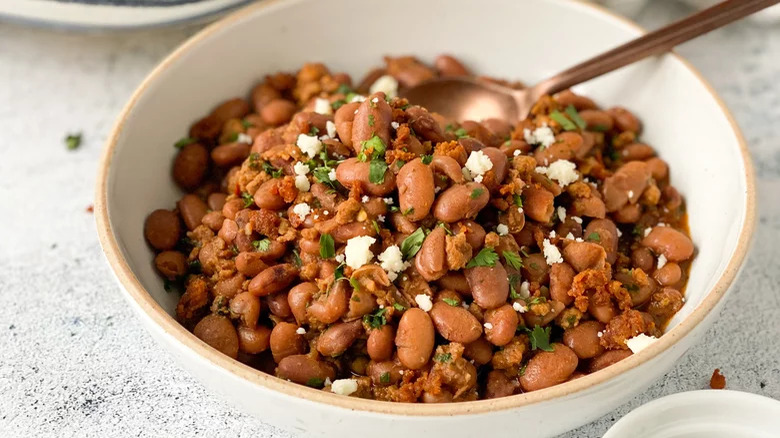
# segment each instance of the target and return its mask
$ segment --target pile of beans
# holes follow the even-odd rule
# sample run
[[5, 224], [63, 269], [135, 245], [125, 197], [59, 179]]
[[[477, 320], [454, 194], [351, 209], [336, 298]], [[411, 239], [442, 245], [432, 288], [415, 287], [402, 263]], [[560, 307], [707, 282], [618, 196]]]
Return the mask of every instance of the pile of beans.
[[178, 320], [208, 345], [257, 369], [300, 384], [355, 397], [404, 402], [451, 402], [499, 397], [546, 388], [597, 371], [627, 357], [663, 333], [663, 328], [684, 303], [682, 295], [695, 249], [688, 233], [683, 198], [670, 183], [667, 164], [641, 139], [642, 125], [630, 111], [619, 107], [602, 109], [589, 98], [567, 91], [539, 99], [528, 118], [514, 125], [502, 120], [450, 121], [396, 96], [397, 91], [436, 76], [472, 74], [455, 58], [442, 54], [432, 68], [412, 56], [385, 57], [385, 66], [370, 72], [360, 84], [317, 63], [304, 65], [298, 72], [268, 75], [247, 96], [225, 101], [191, 126], [188, 136], [178, 142], [172, 177], [186, 193], [173, 210], [156, 210], [147, 217], [144, 231], [167, 289], [182, 293], [176, 312]]

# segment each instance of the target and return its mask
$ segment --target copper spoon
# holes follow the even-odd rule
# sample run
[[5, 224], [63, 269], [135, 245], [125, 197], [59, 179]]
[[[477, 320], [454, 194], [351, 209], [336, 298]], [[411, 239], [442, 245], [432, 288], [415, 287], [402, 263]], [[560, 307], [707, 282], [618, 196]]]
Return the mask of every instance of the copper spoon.
[[401, 94], [414, 104], [418, 104], [453, 120], [481, 120], [489, 118], [499, 118], [513, 122], [527, 118], [533, 104], [543, 95], [555, 93], [650, 56], [661, 54], [684, 42], [780, 2], [780, 0], [727, 0], [622, 45], [572, 67], [529, 88], [518, 90], [477, 80], [470, 77], [448, 77], [429, 80], [408, 89]]

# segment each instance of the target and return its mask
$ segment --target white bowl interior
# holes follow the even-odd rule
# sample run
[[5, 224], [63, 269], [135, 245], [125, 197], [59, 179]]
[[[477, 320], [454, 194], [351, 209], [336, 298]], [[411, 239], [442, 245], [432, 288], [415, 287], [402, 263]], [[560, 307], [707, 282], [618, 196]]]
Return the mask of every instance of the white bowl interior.
[[[360, 0], [332, 0], [327, 2], [304, 0], [268, 1], [267, 5], [239, 16], [231, 25], [217, 28], [169, 61], [139, 95], [121, 129], [109, 169], [107, 206], [114, 234], [130, 267], [142, 284], [162, 307], [172, 314], [178, 297], [165, 291], [152, 265], [152, 253], [142, 237], [144, 217], [156, 208], [172, 208], [181, 194], [169, 175], [175, 151], [172, 143], [186, 135], [189, 125], [227, 97], [244, 96], [263, 75], [281, 70], [295, 71], [306, 61], [322, 61], [334, 71], [346, 71], [357, 80], [370, 68], [381, 63], [382, 54], [414, 54], [427, 61], [443, 51], [458, 56], [476, 72], [531, 83], [637, 35], [636, 28], [578, 2], [526, 0], [493, 0], [482, 2], [459, 0], [368, 2]], [[671, 328], [692, 312], [722, 275], [736, 247], [746, 215], [747, 178], [738, 139], [720, 105], [703, 83], [676, 57], [668, 56], [647, 60], [575, 88], [605, 106], [622, 105], [639, 115], [645, 127], [641, 139], [654, 147], [670, 165], [672, 182], [686, 198], [692, 236], [698, 250], [687, 289], [687, 305], [672, 319]], [[403, 20], [403, 31], [389, 30]]]

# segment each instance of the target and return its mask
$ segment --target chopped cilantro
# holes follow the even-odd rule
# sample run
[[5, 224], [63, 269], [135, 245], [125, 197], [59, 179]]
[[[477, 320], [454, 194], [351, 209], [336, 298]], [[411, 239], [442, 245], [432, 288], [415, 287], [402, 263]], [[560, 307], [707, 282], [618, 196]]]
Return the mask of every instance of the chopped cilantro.
[[196, 259], [191, 261], [188, 264], [189, 272], [195, 274], [197, 274], [201, 272], [201, 265], [200, 260]]
[[368, 117], [368, 125], [369, 127], [373, 127], [375, 123], [375, 118], [373, 114], [369, 114]]
[[378, 224], [376, 220], [372, 220], [372, 224], [375, 231], [376, 231], [377, 235], [381, 234], [381, 231]]
[[407, 216], [408, 215], [414, 213], [414, 207], [411, 207], [402, 212], [403, 216]]
[[[196, 139], [189, 137], [184, 137], [177, 141], [174, 145], [177, 148], [182, 148], [188, 145], [196, 142]], [[79, 142], [80, 140], [80, 134], [78, 134], [79, 138]], [[68, 140], [70, 137], [72, 136], [68, 136]]]
[[591, 131], [600, 132], [605, 132], [609, 130], [607, 126], [599, 124], [591, 127], [590, 128]]
[[503, 251], [502, 254], [507, 264], [513, 268], [519, 270], [523, 266], [521, 257], [516, 253], [509, 251]]
[[380, 383], [386, 384], [390, 382], [390, 374], [389, 372], [385, 372], [380, 375]]
[[421, 158], [422, 163], [427, 165], [431, 163], [433, 158], [433, 156], [431, 155], [423, 155], [419, 158]]
[[455, 307], [459, 306], [459, 304], [458, 300], [450, 298], [443, 298], [442, 301], [451, 306]]
[[266, 238], [267, 239], [257, 240], [252, 242], [252, 246], [254, 247], [256, 251], [261, 252], [265, 252], [269, 251], [271, 242], [270, 240]]
[[306, 385], [310, 387], [316, 388], [320, 388], [324, 385], [324, 381], [323, 379], [314, 377], [307, 380]]
[[523, 207], [523, 200], [520, 194], [514, 194], [513, 197], [514, 204], [518, 207], [521, 208]]
[[241, 192], [241, 197], [244, 203], [244, 208], [247, 208], [254, 204], [254, 200], [252, 195], [247, 192]]
[[395, 303], [394, 302], [393, 307], [395, 310], [400, 312], [405, 310], [406, 308], [402, 305], [399, 303]]
[[511, 281], [510, 282], [510, 298], [514, 300], [514, 299], [518, 299], [521, 297], [517, 293]]
[[292, 253], [293, 260], [293, 264], [297, 267], [301, 267], [302, 265], [302, 261], [299, 254], [297, 250], [293, 250]]
[[370, 159], [375, 159], [381, 157], [385, 152], [386, 146], [380, 137], [375, 135], [370, 139], [362, 142], [362, 147], [361, 151], [358, 155], [358, 159], [361, 161], [367, 161]]
[[327, 259], [331, 258], [335, 256], [335, 246], [333, 237], [329, 234], [325, 233], [320, 236], [320, 255], [323, 259]]
[[462, 138], [467, 137], [469, 136], [465, 128], [460, 128], [454, 131], [454, 133], [458, 139]]
[[245, 119], [242, 119], [241, 122], [242, 126], [246, 129], [254, 126], [252, 123]]
[[344, 269], [345, 265], [346, 264], [342, 263], [338, 265], [334, 271], [334, 282], [340, 280], [344, 278]]
[[346, 95], [353, 92], [352, 88], [347, 84], [341, 83], [343, 84], [340, 84], [335, 93], [339, 94], [343, 94]]
[[274, 167], [268, 162], [263, 162], [262, 165], [263, 170], [267, 173], [274, 178], [278, 178], [282, 176], [283, 172], [283, 170], [281, 169], [277, 169]]
[[627, 291], [628, 290], [630, 292], [635, 292], [639, 291], [640, 287], [636, 284], [632, 283], [624, 283], [623, 285]]
[[[356, 290], [360, 290], [360, 285], [357, 279], [358, 278], [351, 277], [349, 280], [350, 285]], [[358, 300], [356, 301], [359, 301], [359, 297]]]
[[436, 225], [439, 227], [443, 228], [447, 234], [452, 236], [454, 234], [447, 224], [443, 222], [440, 222]]
[[480, 197], [484, 192], [484, 190], [480, 188], [476, 188], [471, 192], [470, 197], [472, 199], [476, 199]]
[[466, 266], [466, 268], [481, 267], [493, 267], [498, 259], [498, 254], [491, 248], [485, 247], [473, 258], [470, 260]]
[[587, 236], [587, 240], [591, 241], [600, 242], [601, 240], [600, 235], [596, 232], [592, 232]]
[[371, 314], [363, 315], [363, 322], [370, 327], [375, 329], [387, 324], [387, 320], [384, 315], [388, 308], [382, 308]]
[[418, 229], [403, 240], [400, 247], [404, 259], [408, 259], [415, 256], [421, 247], [425, 238], [425, 233], [422, 228], [418, 228]]
[[309, 131], [308, 135], [311, 136], [315, 136], [321, 131], [316, 126], [312, 126]]
[[536, 325], [530, 333], [530, 338], [532, 350], [540, 349], [544, 351], [551, 352], [555, 350], [550, 346], [550, 337], [551, 327], [541, 328], [540, 326]]
[[369, 168], [369, 181], [374, 184], [382, 184], [385, 179], [385, 174], [388, 167], [387, 163], [381, 159], [374, 159], [370, 161]]
[[258, 163], [260, 156], [258, 153], [254, 152], [250, 154], [248, 158], [249, 166], [251, 169], [255, 170], [259, 169], [259, 165]]
[[452, 355], [449, 353], [443, 353], [441, 354], [437, 354], [434, 356], [434, 360], [441, 363], [446, 363], [452, 360]]

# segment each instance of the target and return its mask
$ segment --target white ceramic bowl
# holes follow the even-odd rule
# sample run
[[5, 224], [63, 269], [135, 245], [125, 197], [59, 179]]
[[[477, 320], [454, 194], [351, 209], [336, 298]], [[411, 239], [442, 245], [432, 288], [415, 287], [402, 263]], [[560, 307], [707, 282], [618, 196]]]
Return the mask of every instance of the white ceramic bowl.
[[762, 438], [776, 438], [780, 430], [780, 401], [750, 393], [725, 390], [703, 390], [679, 393], [660, 398], [641, 406], [622, 418], [602, 438], [734, 438], [739, 437]]
[[243, 410], [277, 426], [315, 436], [437, 436], [462, 437], [521, 431], [525, 437], [549, 436], [586, 423], [616, 407], [660, 378], [710, 325], [744, 259], [754, 225], [755, 196], [752, 170], [743, 140], [733, 120], [712, 90], [687, 63], [675, 55], [645, 61], [576, 88], [604, 105], [622, 104], [636, 112], [645, 124], [643, 140], [654, 146], [671, 166], [671, 179], [687, 199], [692, 237], [698, 248], [688, 287], [686, 304], [671, 322], [669, 331], [648, 349], [602, 371], [549, 389], [500, 399], [441, 405], [414, 405], [355, 399], [296, 385], [259, 372], [216, 352], [183, 328], [172, 316], [178, 296], [164, 292], [142, 233], [144, 219], [151, 210], [171, 207], [181, 195], [169, 176], [175, 150], [171, 145], [187, 131], [189, 125], [222, 99], [245, 94], [265, 73], [299, 68], [306, 61], [323, 61], [334, 69], [359, 76], [381, 61], [382, 54], [415, 54], [428, 61], [443, 51], [457, 55], [477, 72], [532, 82], [639, 34], [641, 29], [596, 7], [580, 2], [548, 0], [398, 0], [391, 2], [356, 0], [264, 1], [233, 14], [196, 35], [167, 58], [144, 80], [122, 113], [108, 142], [99, 175], [96, 208], [99, 237], [111, 266], [131, 304], [154, 337], [189, 371], [207, 386]]

